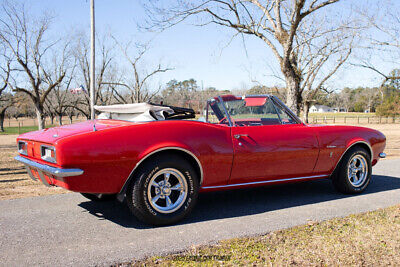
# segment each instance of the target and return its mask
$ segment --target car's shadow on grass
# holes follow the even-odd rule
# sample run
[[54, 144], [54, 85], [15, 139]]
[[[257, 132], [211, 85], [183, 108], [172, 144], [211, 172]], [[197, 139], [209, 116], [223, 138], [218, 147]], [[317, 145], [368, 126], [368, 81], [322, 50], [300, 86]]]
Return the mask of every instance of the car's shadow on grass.
[[[182, 224], [228, 218], [245, 216], [304, 205], [312, 204], [339, 199], [351, 197], [355, 197], [355, 195], [346, 195], [336, 192], [330, 180], [326, 179], [300, 183], [258, 188], [235, 190], [219, 192], [213, 192], [200, 194], [198, 202], [192, 213], [186, 219], [178, 224]], [[133, 217], [125, 203], [120, 203], [116, 201], [106, 202], [101, 202], [85, 201], [78, 205], [101, 219], [109, 220], [124, 227], [140, 229], [151, 228], [153, 227], [143, 224]], [[380, 175], [374, 175], [372, 179], [371, 183], [363, 195], [391, 190], [400, 189], [400, 178]]]

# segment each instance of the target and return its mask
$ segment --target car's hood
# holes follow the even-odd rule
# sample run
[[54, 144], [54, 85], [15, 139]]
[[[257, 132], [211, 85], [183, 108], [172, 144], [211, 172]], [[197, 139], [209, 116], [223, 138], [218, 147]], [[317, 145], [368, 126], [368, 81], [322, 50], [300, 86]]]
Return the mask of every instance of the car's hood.
[[66, 137], [86, 133], [96, 131], [101, 131], [107, 129], [118, 127], [122, 127], [135, 124], [139, 124], [138, 123], [116, 120], [92, 120], [88, 121], [82, 122], [63, 126], [55, 127], [37, 131], [30, 132], [23, 134], [18, 137], [20, 139], [30, 140], [48, 143], [53, 143], [58, 140]]

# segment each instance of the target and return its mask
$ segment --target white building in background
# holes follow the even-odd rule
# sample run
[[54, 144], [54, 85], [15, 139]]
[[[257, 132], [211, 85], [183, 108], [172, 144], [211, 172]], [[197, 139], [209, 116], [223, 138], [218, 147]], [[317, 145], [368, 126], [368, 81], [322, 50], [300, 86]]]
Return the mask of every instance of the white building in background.
[[334, 109], [328, 106], [323, 105], [319, 105], [315, 104], [317, 105], [312, 105], [310, 108], [309, 112], [312, 113], [325, 113], [334, 112]]
[[333, 112], [335, 113], [340, 112], [347, 112], [349, 111], [345, 108], [333, 108]]

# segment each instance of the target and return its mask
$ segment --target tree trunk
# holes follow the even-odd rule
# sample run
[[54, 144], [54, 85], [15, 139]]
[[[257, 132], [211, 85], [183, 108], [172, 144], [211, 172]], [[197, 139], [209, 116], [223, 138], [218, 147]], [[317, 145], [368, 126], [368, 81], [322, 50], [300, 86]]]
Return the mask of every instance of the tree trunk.
[[305, 123], [309, 123], [309, 111], [311, 104], [310, 102], [306, 101], [303, 106], [303, 122]]
[[3, 132], [4, 132], [4, 122], [6, 109], [3, 109], [0, 113], [0, 131]]
[[300, 92], [300, 79], [296, 74], [296, 73], [290, 65], [290, 63], [287, 63], [286, 66], [282, 66], [282, 71], [285, 77], [286, 87], [287, 91], [286, 94], [286, 104], [292, 111], [294, 113], [298, 116], [300, 115], [300, 109], [302, 101], [302, 98]]
[[51, 125], [54, 125], [54, 115], [51, 115], [49, 116], [51, 121]]
[[58, 114], [58, 121], [60, 126], [63, 125], [62, 120], [63, 115], [62, 114]]
[[41, 110], [38, 108], [36, 108], [36, 115], [38, 123], [38, 129], [41, 130], [45, 128], [45, 118], [43, 114], [43, 110]]
[[69, 116], [70, 124], [72, 124], [73, 120], [73, 116]]

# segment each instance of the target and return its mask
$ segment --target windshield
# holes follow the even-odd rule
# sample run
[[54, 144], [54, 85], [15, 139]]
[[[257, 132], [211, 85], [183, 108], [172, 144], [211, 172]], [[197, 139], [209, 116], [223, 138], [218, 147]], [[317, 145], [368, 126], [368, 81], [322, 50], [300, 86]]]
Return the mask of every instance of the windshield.
[[[214, 112], [217, 116], [220, 123], [228, 124], [230, 119], [233, 125], [240, 126], [274, 125], [281, 124], [294, 124], [298, 122], [290, 116], [285, 110], [274, 104], [272, 100], [268, 97], [247, 97], [242, 99], [220, 102], [214, 102]], [[229, 118], [226, 118], [226, 111], [229, 115]]]

